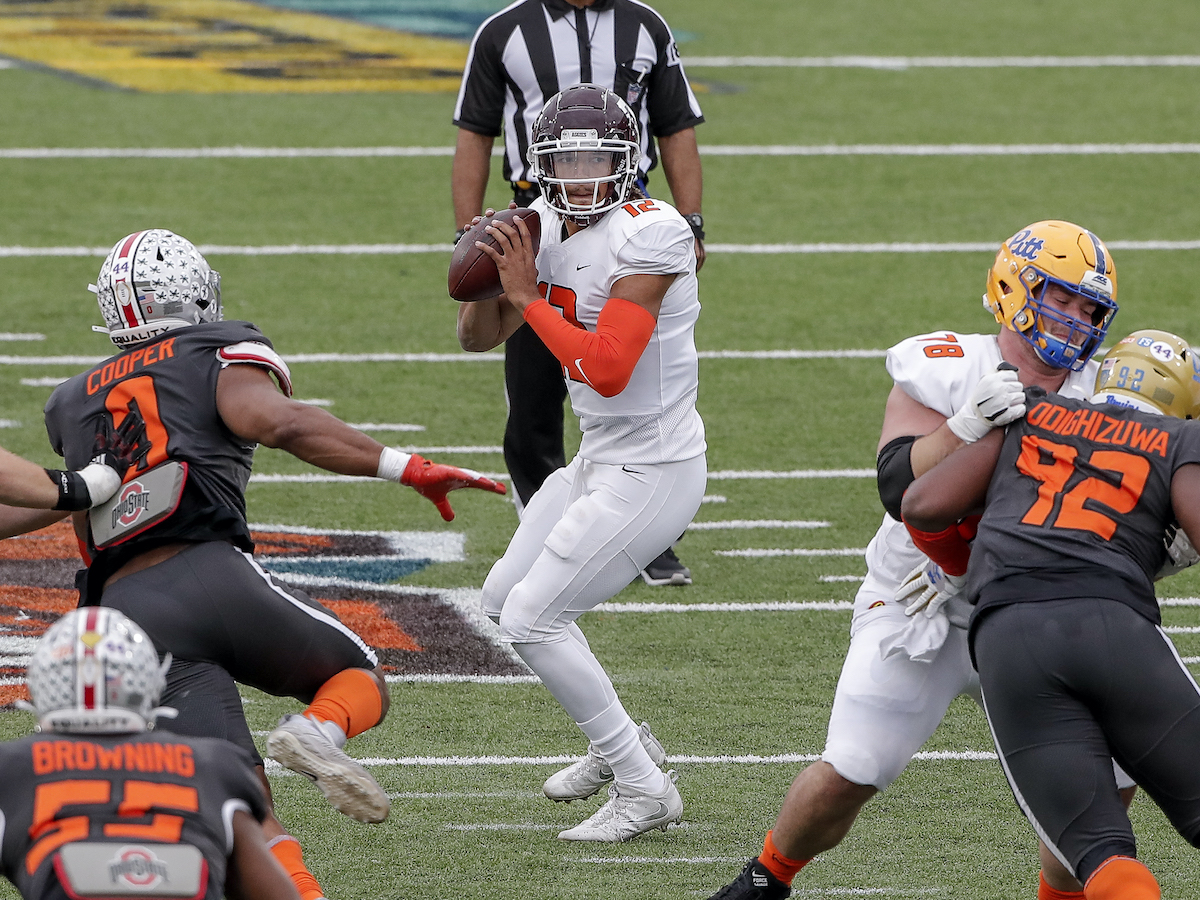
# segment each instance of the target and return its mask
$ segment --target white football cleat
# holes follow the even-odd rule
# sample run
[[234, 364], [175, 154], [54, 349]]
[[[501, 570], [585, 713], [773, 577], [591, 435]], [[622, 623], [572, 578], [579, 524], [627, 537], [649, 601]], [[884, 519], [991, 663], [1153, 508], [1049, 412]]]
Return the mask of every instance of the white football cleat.
[[336, 810], [356, 820], [369, 823], [378, 823], [385, 820], [390, 810], [390, 801], [372, 775], [360, 764], [335, 745], [313, 721], [302, 715], [287, 715], [267, 738], [267, 749], [270, 756], [287, 768], [313, 780], [322, 793]]
[[[543, 791], [548, 798], [557, 802], [567, 802], [592, 796], [613, 781], [614, 775], [612, 770], [597, 752], [593, 746], [589, 745], [587, 755], [580, 761], [553, 774], [544, 782]], [[652, 735], [648, 723], [644, 722], [637, 728], [639, 739], [655, 765], [660, 767], [666, 763], [666, 754], [663, 745]]]
[[579, 825], [559, 833], [559, 839], [569, 841], [622, 842], [657, 828], [665, 831], [669, 824], [681, 822], [683, 803], [674, 782], [676, 773], [672, 770], [667, 773], [667, 787], [661, 795], [622, 794], [615, 784], [609, 786], [610, 800], [588, 819]]

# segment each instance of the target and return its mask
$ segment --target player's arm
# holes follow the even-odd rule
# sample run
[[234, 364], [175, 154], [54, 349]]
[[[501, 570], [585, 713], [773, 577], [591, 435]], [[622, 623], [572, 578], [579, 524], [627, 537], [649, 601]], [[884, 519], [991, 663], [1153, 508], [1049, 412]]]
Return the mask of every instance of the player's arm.
[[481, 212], [489, 176], [494, 137], [459, 127], [452, 167], [452, 197], [456, 228], [464, 228]]
[[345, 475], [380, 477], [412, 487], [433, 502], [445, 520], [450, 521], [455, 516], [445, 495], [451, 490], [473, 487], [504, 494], [504, 486], [469, 470], [431, 463], [417, 454], [408, 454], [383, 445], [322, 409], [295, 401], [280, 392], [267, 369], [251, 364], [236, 364], [223, 368], [218, 377], [216, 396], [217, 410], [227, 428], [244, 441], [283, 450], [319, 468]]
[[1177, 521], [1194, 547], [1200, 547], [1200, 464], [1189, 463], [1181, 466], [1175, 470], [1171, 483], [1171, 499]]
[[0, 540], [39, 530], [62, 520], [69, 513], [59, 510], [36, 508], [26, 508], [0, 505]]
[[508, 339], [524, 322], [521, 313], [502, 295], [497, 298], [461, 303], [458, 310], [457, 334], [461, 348], [471, 352], [483, 352], [498, 346]]
[[248, 812], [238, 809], [233, 816], [234, 847], [228, 863], [225, 893], [232, 900], [299, 900], [299, 894], [292, 881], [268, 848], [260, 825]]
[[[702, 189], [703, 185], [701, 163], [694, 127], [688, 127], [669, 135], [659, 136], [658, 141], [659, 154], [665, 176], [676, 208], [682, 215], [701, 214]], [[695, 244], [698, 272], [703, 265], [706, 257], [702, 239], [697, 234]]]

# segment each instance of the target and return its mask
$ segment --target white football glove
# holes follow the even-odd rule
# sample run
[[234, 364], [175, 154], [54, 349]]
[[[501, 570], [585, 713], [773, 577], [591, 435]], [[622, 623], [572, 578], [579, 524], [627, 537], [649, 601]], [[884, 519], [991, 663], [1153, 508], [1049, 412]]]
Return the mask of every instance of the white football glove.
[[929, 618], [936, 616], [945, 604], [952, 598], [959, 595], [966, 586], [967, 575], [956, 576], [945, 573], [937, 564], [930, 560], [926, 561], [914, 568], [896, 590], [895, 598], [898, 602], [906, 604], [905, 614], [911, 617], [922, 611]]
[[994, 427], [1006, 425], [1022, 417], [1026, 411], [1024, 388], [1018, 378], [1017, 371], [1011, 364], [1002, 362], [996, 371], [983, 376], [976, 386], [968, 402], [948, 419], [948, 424], [952, 432], [965, 443], [970, 444], [982, 438]]
[[1194, 548], [1183, 529], [1172, 523], [1166, 530], [1163, 541], [1167, 553], [1167, 557], [1162, 566], [1155, 576], [1156, 580], [1175, 574], [1188, 568], [1200, 561], [1200, 556]]

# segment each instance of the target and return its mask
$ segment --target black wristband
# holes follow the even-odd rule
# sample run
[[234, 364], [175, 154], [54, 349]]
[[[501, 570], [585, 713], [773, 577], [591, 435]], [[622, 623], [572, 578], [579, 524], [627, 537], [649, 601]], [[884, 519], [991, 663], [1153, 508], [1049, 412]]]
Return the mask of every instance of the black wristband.
[[469, 230], [469, 226], [464, 226], [456, 230], [454, 241], [454, 244], [457, 245], [457, 244], [468, 230]]
[[691, 229], [697, 241], [703, 242], [705, 238], [704, 225], [704, 220], [702, 215], [698, 213], [684, 215], [683, 217]]
[[45, 469], [46, 473], [55, 484], [58, 490], [58, 501], [52, 509], [63, 511], [75, 511], [89, 509], [92, 504], [89, 490], [85, 481], [76, 471], [69, 471]]

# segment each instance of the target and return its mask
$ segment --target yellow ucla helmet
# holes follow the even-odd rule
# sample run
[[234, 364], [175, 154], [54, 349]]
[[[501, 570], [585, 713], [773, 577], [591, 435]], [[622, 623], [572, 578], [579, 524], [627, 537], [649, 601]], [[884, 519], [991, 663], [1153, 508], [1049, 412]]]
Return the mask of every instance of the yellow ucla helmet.
[[[1116, 297], [1117, 286], [1115, 265], [1105, 245], [1090, 231], [1065, 221], [1048, 220], [1035, 223], [1021, 230], [1002, 244], [987, 277], [987, 291], [983, 299], [984, 306], [1001, 323], [1024, 338], [1047, 365], [1078, 371], [1083, 367], [1103, 342], [1108, 327], [1117, 310]], [[1045, 292], [1053, 283], [1096, 303], [1090, 322], [1068, 316], [1043, 302]], [[1070, 329], [1060, 337], [1052, 333], [1054, 322]]]
[[1093, 401], [1115, 404], [1186, 419], [1194, 418], [1200, 410], [1200, 360], [1186, 341], [1171, 333], [1155, 330], [1140, 330], [1124, 338], [1109, 351], [1102, 362], [1097, 376]]

